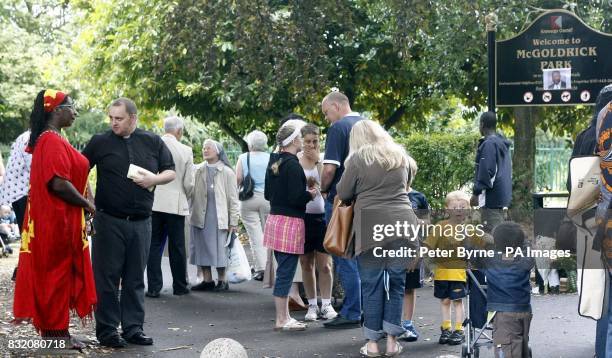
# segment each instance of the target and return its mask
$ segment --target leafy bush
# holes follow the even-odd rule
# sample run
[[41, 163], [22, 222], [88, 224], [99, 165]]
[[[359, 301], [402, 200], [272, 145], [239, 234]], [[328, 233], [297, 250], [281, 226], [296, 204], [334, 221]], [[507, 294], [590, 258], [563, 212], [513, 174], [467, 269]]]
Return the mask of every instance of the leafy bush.
[[106, 114], [101, 111], [93, 110], [95, 111], [86, 111], [79, 114], [72, 126], [64, 130], [64, 135], [75, 148], [82, 150], [86, 145], [94, 134], [101, 133], [109, 129], [110, 129]]
[[418, 162], [418, 172], [412, 186], [416, 190], [424, 193], [433, 208], [443, 208], [445, 195], [452, 191], [460, 189], [472, 181], [474, 174], [475, 155], [479, 136], [475, 133], [461, 134], [460, 135], [443, 133], [429, 134], [415, 133], [403, 138], [395, 138], [399, 143], [403, 145], [412, 157]]

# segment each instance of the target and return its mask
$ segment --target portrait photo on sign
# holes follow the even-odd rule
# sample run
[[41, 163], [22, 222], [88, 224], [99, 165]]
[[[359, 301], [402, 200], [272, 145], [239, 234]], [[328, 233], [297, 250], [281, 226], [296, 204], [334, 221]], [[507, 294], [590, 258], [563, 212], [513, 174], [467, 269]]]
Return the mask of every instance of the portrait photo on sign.
[[571, 88], [571, 68], [558, 68], [554, 69], [543, 69], [543, 85], [544, 89], [549, 90], [562, 90]]

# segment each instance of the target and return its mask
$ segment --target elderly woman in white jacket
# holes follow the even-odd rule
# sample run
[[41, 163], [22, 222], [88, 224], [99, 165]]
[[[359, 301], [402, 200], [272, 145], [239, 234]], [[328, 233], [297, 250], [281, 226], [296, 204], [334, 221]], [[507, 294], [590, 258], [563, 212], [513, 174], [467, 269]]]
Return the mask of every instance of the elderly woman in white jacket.
[[[192, 195], [190, 226], [191, 235], [190, 248], [190, 263], [199, 266], [203, 274], [203, 281], [191, 289], [195, 291], [227, 291], [229, 287], [225, 274], [225, 268], [227, 264], [227, 258], [225, 244], [229, 232], [237, 230], [239, 216], [239, 204], [236, 183], [236, 176], [221, 144], [209, 139], [204, 142], [203, 155], [206, 163], [198, 168], [195, 173], [195, 185]], [[214, 265], [217, 271], [218, 283], [213, 282], [211, 269]]]

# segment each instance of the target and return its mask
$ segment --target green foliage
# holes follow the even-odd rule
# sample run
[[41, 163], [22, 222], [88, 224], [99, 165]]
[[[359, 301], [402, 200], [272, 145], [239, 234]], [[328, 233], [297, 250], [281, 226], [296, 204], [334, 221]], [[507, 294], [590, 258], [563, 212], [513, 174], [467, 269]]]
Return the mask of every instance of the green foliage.
[[[82, 29], [75, 50], [80, 59], [73, 68], [78, 73], [93, 74], [83, 86], [92, 102], [105, 103], [119, 95], [134, 96], [142, 106], [163, 109], [176, 108], [180, 113], [206, 123], [215, 122], [234, 140], [244, 146], [241, 135], [256, 127], [271, 135], [277, 128], [279, 118], [289, 112], [300, 112], [315, 123], [324, 124], [319, 105], [322, 96], [335, 86], [348, 95], [356, 110], [369, 112], [386, 127], [409, 131], [431, 131], [444, 126], [447, 112], [459, 103], [466, 107], [459, 112], [466, 119], [473, 120], [486, 101], [487, 73], [485, 15], [493, 11], [499, 16], [498, 38], [506, 38], [517, 33], [544, 9], [564, 7], [576, 11], [587, 23], [605, 32], [610, 29], [611, 11], [605, 11], [605, 5], [594, 2], [575, 4], [568, 1], [540, 0], [528, 5], [519, 0], [459, 0], [455, 1], [419, 0], [346, 1], [340, 0], [269, 1], [243, 0], [179, 0], [171, 2], [158, 0], [98, 0], [88, 4], [81, 20]], [[558, 134], [576, 134], [588, 117], [589, 108], [579, 107], [574, 109], [547, 109], [541, 127]], [[501, 111], [501, 119], [507, 129], [513, 119], [510, 112]], [[430, 119], [441, 114], [442, 121]]]
[[10, 143], [27, 128], [32, 105], [37, 92], [48, 87], [62, 89], [71, 93], [76, 92], [74, 82], [65, 81], [65, 77], [69, 70], [66, 61], [62, 61], [61, 57], [71, 58], [66, 53], [69, 47], [70, 39], [69, 33], [75, 29], [68, 24], [71, 8], [67, 0], [3, 0], [0, 4], [0, 70], [0, 143]]
[[415, 190], [423, 192], [433, 208], [443, 208], [446, 194], [452, 191], [461, 189], [472, 181], [474, 174], [474, 161], [479, 135], [475, 133], [468, 133], [459, 135], [451, 134], [424, 134], [416, 133], [403, 138], [396, 138], [417, 162], [419, 169], [412, 186]]
[[71, 144], [76, 148], [82, 149], [89, 141], [94, 134], [102, 132], [109, 129], [109, 125], [106, 119], [106, 114], [100, 111], [92, 111], [90, 112], [80, 113], [72, 126], [64, 131], [64, 134]]

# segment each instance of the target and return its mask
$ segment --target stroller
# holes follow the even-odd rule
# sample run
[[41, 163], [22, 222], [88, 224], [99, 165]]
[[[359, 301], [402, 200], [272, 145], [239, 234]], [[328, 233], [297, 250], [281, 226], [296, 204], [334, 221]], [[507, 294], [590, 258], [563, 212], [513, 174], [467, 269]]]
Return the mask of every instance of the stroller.
[[489, 348], [493, 346], [492, 333], [487, 332], [489, 326], [495, 315], [495, 312], [487, 318], [486, 303], [487, 295], [484, 274], [467, 269], [466, 300], [466, 307], [465, 318], [463, 325], [465, 328], [465, 341], [462, 346], [461, 358], [478, 358], [480, 353], [480, 348], [485, 347]]
[[[467, 269], [466, 302], [466, 318], [463, 324], [466, 332], [465, 341], [462, 346], [461, 358], [478, 358], [480, 353], [480, 348], [485, 347], [489, 348], [493, 347], [492, 331], [490, 335], [487, 331], [491, 330], [490, 325], [496, 315], [496, 311], [489, 315], [486, 309], [486, 302], [487, 298], [485, 277], [482, 272]], [[529, 358], [533, 356], [529, 347]]]
[[0, 233], [0, 257], [4, 256], [8, 256], [8, 255], [13, 253], [13, 252], [12, 248], [8, 245], [10, 241], [11, 238], [6, 234], [2, 233]]

